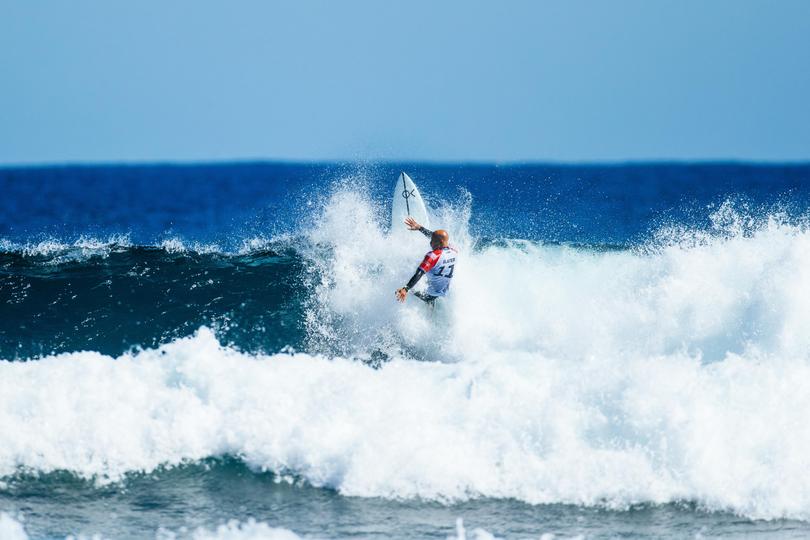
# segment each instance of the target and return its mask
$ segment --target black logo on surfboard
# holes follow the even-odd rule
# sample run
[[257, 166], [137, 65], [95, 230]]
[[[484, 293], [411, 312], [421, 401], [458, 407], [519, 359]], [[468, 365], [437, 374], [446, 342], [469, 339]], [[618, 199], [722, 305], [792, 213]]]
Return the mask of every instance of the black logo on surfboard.
[[406, 211], [409, 216], [410, 214], [409, 204], [408, 200], [411, 196], [415, 196], [414, 191], [417, 189], [415, 188], [409, 191], [406, 183], [404, 173], [402, 177], [403, 186], [403, 190], [402, 195], [406, 202]]

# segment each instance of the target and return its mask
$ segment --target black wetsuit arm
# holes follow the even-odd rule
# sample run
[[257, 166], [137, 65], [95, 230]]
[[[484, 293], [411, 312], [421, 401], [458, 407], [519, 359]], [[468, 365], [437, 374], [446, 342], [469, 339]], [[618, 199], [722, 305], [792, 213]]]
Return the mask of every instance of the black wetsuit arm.
[[404, 288], [408, 290], [415, 286], [424, 274], [425, 272], [419, 267], [414, 274], [405, 286]]
[[[418, 282], [425, 273], [425, 271], [418, 267], [414, 274], [405, 286], [405, 289], [409, 290], [418, 283]], [[418, 231], [430, 238], [434, 232], [422, 226], [420, 226]]]

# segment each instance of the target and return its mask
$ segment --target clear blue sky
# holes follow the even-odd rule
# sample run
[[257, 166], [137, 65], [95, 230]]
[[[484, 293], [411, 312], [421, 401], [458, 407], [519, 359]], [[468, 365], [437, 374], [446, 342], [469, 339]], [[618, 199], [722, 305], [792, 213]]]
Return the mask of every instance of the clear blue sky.
[[500, 161], [572, 161], [674, 159], [810, 160], [810, 0], [694, 0], [454, 2], [428, 1], [119, 1], [100, 0], [54, 1], [0, 0], [0, 163], [262, 159], [402, 159]]

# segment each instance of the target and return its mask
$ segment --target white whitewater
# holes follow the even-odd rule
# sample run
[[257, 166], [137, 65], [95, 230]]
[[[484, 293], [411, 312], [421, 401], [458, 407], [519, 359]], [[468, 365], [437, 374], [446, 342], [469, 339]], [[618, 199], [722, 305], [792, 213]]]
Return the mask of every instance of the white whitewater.
[[[466, 227], [468, 208], [440, 208], [436, 220], [451, 231], [466, 256], [447, 306], [441, 358], [430, 358], [436, 328], [413, 301], [402, 307], [393, 301], [393, 290], [418, 262], [389, 241], [375, 209], [359, 194], [347, 190], [333, 195], [309, 239], [330, 249], [310, 254], [325, 282], [314, 285], [309, 325], [315, 342], [333, 336], [338, 346], [359, 353], [384, 340], [394, 360], [375, 371], [352, 359], [303, 354], [250, 355], [222, 346], [208, 328], [162, 347], [112, 358], [91, 351], [64, 354], [30, 362], [0, 362], [0, 475], [11, 475], [21, 467], [43, 472], [65, 470], [102, 481], [211, 456], [238, 455], [257, 470], [270, 470], [348, 495], [449, 500], [483, 497], [513, 498], [531, 503], [562, 502], [623, 508], [639, 502], [695, 501], [710, 509], [728, 509], [750, 517], [810, 519], [810, 486], [804, 481], [810, 466], [810, 295], [810, 235], [805, 229], [771, 220], [751, 234], [696, 235], [643, 252], [598, 252], [512, 241], [475, 250]], [[358, 239], [358, 226], [369, 234]]]

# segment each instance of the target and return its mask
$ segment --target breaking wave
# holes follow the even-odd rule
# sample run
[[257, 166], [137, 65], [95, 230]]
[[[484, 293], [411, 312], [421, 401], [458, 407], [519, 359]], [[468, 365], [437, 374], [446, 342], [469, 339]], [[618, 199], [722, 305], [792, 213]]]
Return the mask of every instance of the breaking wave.
[[[633, 248], [555, 245], [516, 239], [477, 239], [468, 232], [469, 202], [439, 208], [434, 220], [449, 229], [462, 254], [451, 296], [433, 313], [411, 297], [404, 306], [393, 302], [393, 290], [405, 282], [426, 248], [419, 234], [390, 235], [375, 204], [349, 188], [333, 192], [306, 233], [235, 253], [169, 244], [149, 248], [113, 243], [6, 250], [4, 268], [13, 268], [18, 283], [4, 287], [4, 304], [38, 313], [57, 297], [64, 311], [76, 312], [65, 282], [87, 294], [100, 283], [111, 305], [86, 324], [65, 325], [63, 345], [45, 344], [30, 362], [0, 361], [0, 475], [63, 470], [102, 482], [123, 480], [128, 474], [220, 456], [235, 456], [253, 468], [349, 495], [451, 501], [479, 497], [512, 498], [531, 503], [566, 503], [625, 508], [637, 503], [695, 502], [710, 510], [729, 510], [752, 517], [810, 519], [810, 490], [803, 480], [810, 465], [810, 293], [810, 234], [805, 226], [773, 214], [751, 222], [724, 205], [715, 214], [713, 228], [697, 231], [662, 227], [655, 241]], [[99, 348], [86, 337], [129, 332], [134, 320], [146, 320], [148, 329]], [[93, 255], [53, 262], [66, 251], [86, 249]], [[27, 359], [6, 342], [6, 359]], [[42, 328], [43, 341], [57, 335], [50, 326]], [[114, 304], [135, 308], [138, 318]]]

